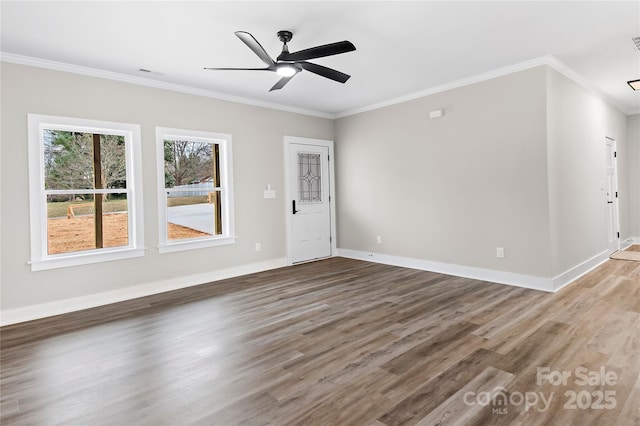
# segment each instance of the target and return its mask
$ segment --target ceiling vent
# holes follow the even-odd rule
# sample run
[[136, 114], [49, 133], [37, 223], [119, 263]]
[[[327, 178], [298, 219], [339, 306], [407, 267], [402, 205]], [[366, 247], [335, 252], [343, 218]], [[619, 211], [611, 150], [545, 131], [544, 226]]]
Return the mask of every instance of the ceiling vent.
[[637, 37], [632, 37], [632, 41], [636, 49], [636, 50], [640, 51], [640, 36], [635, 36]]
[[[164, 75], [164, 74], [160, 72], [154, 71], [144, 68], [139, 68], [138, 71], [145, 74], [159, 77]], [[640, 44], [640, 41], [639, 42]]]

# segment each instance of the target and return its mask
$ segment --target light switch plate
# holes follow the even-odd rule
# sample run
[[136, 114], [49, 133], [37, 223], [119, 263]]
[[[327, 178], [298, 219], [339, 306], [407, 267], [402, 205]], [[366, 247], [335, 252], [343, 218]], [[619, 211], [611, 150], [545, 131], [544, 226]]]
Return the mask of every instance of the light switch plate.
[[276, 197], [276, 193], [275, 190], [265, 190], [264, 193], [264, 198], [274, 198]]

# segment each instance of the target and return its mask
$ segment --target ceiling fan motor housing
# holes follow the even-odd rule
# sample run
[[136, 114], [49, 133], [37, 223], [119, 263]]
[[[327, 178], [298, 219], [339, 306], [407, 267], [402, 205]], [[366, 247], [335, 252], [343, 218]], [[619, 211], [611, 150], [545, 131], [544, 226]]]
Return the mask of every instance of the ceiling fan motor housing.
[[291, 31], [283, 30], [277, 32], [277, 36], [281, 42], [285, 43], [286, 44], [287, 43], [291, 40], [293, 35]]

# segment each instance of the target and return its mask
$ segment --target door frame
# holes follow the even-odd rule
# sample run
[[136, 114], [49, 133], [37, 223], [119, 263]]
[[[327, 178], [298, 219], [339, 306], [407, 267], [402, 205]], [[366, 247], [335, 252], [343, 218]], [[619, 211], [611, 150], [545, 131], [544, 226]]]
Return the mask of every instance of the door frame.
[[[613, 219], [614, 233], [616, 234], [615, 243], [616, 247], [613, 251], [609, 245], [607, 240], [607, 251], [611, 254], [621, 249], [620, 229], [619, 204], [618, 174], [617, 157], [617, 139], [613, 136], [607, 134], [604, 139], [605, 145], [605, 155], [608, 156], [606, 145], [611, 143], [614, 154], [613, 163], [613, 188], [614, 194], [612, 198], [613, 202]], [[606, 165], [608, 164], [609, 158], [605, 158]], [[609, 221], [608, 212], [607, 210], [607, 221]], [[605, 193], [607, 190], [605, 180]], [[607, 223], [607, 232], [609, 224]]]
[[285, 195], [284, 200], [286, 227], [286, 241], [287, 265], [293, 265], [292, 258], [293, 260], [293, 245], [291, 240], [292, 236], [292, 224], [290, 210], [292, 195], [294, 188], [290, 187], [289, 178], [292, 166], [289, 159], [289, 148], [291, 144], [299, 144], [315, 146], [327, 147], [329, 152], [329, 159], [328, 163], [329, 175], [329, 195], [330, 199], [329, 203], [330, 217], [330, 257], [335, 256], [337, 252], [336, 235], [335, 185], [334, 160], [334, 140], [317, 139], [284, 135], [284, 159]]

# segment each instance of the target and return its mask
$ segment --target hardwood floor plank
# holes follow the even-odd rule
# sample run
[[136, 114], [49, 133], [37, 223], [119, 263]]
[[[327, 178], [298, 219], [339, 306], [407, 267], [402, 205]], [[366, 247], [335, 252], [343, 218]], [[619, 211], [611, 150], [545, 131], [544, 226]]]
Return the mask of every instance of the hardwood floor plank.
[[[388, 425], [408, 425], [415, 424], [458, 391], [462, 387], [487, 367], [495, 365], [501, 360], [501, 356], [493, 352], [482, 349], [479, 349], [468, 356], [444, 372], [434, 376], [430, 379], [425, 378], [423, 385], [398, 403], [388, 412], [377, 419], [381, 422]], [[382, 389], [384, 395], [394, 388]]]
[[426, 416], [419, 420], [416, 425], [420, 426], [462, 424], [468, 424], [483, 411], [490, 411], [493, 405], [489, 403], [485, 404], [484, 399], [479, 399], [479, 395], [494, 393], [496, 388], [506, 388], [513, 379], [514, 375], [492, 367], [488, 367], [470, 381], [443, 403], [437, 407]]
[[533, 293], [527, 289], [515, 287], [503, 286], [491, 299], [481, 298], [472, 305], [471, 310], [467, 313], [466, 320], [481, 325], [483, 325], [501, 316], [516, 307], [520, 307], [525, 299], [528, 303], [535, 303], [536, 299], [543, 297], [545, 293], [539, 292]]
[[616, 420], [615, 426], [636, 425], [640, 425], [640, 375], [639, 373], [636, 381], [621, 410]]
[[594, 333], [592, 338], [587, 343], [587, 348], [598, 351], [602, 353], [611, 355], [623, 344], [626, 336], [633, 331], [636, 324], [640, 324], [640, 314], [634, 312], [624, 311], [613, 311], [608, 317], [601, 321], [601, 327]]
[[409, 368], [406, 372], [399, 376], [391, 383], [387, 386], [383, 388], [386, 396], [395, 401], [401, 400], [409, 396], [423, 385], [427, 381], [451, 368], [482, 347], [483, 339], [471, 334], [468, 334], [440, 351], [429, 355], [429, 357], [421, 359]]
[[608, 361], [610, 365], [621, 369], [635, 366], [635, 371], [640, 373], [640, 317], [636, 316], [635, 321], [619, 334], [617, 335], [619, 344], [615, 345], [610, 345], [615, 347], [612, 352], [611, 356]]
[[460, 322], [449, 327], [443, 332], [423, 342], [404, 352], [381, 366], [384, 369], [397, 375], [404, 373], [417, 362], [433, 356], [443, 350], [447, 350], [448, 346], [467, 335], [478, 327], [472, 323]]
[[513, 323], [505, 326], [498, 330], [495, 329], [491, 332], [496, 333], [493, 337], [481, 336], [489, 340], [484, 345], [485, 348], [496, 351], [497, 353], [504, 354], [508, 353], [512, 350], [521, 347], [523, 342], [531, 337], [539, 327], [543, 326], [549, 319], [554, 319], [554, 315], [544, 311], [540, 311], [536, 309], [531, 309], [524, 315], [519, 315], [514, 319]]

